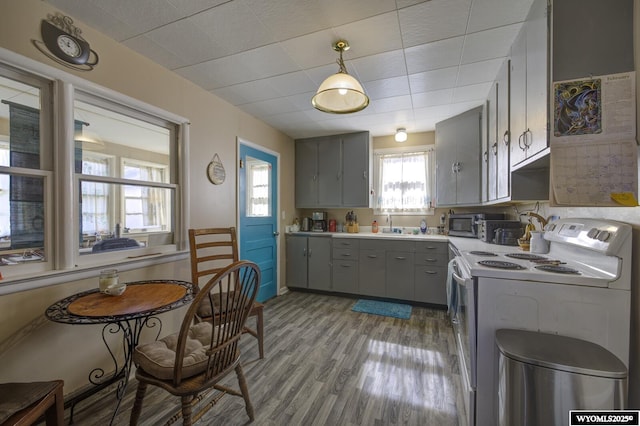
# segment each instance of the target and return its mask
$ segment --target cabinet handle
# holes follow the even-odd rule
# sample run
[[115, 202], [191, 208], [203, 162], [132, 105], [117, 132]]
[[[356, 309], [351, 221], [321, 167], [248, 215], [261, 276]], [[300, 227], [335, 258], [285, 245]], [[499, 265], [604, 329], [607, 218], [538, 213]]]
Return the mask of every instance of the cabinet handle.
[[377, 258], [377, 255], [369, 255], [366, 257], [374, 259]]
[[349, 264], [341, 264], [340, 266], [344, 268], [350, 268], [353, 266]]
[[456, 162], [457, 166], [456, 172], [459, 173], [462, 169], [462, 163], [458, 162], [457, 163]]
[[438, 260], [436, 259], [430, 258], [426, 258], [425, 261], [430, 262], [435, 262]]
[[307, 248], [303, 249], [303, 257], [306, 257], [307, 255], [307, 249], [305, 249]]
[[451, 169], [452, 173], [456, 173], [457, 172], [456, 167], [456, 163], [454, 163], [456, 162], [452, 163], [452, 165]]
[[425, 274], [429, 274], [433, 275], [438, 273], [435, 271], [425, 271]]
[[509, 130], [507, 130], [504, 132], [503, 139], [503, 143], [508, 146], [510, 142], [510, 135]]
[[495, 157], [496, 155], [497, 157], [497, 150], [498, 152], [497, 146], [497, 142], [495, 142], [492, 146], [492, 151]]
[[487, 161], [488, 163], [488, 152], [486, 151], [484, 151], [483, 156], [485, 164]]
[[397, 260], [406, 260], [406, 257], [398, 256], [394, 258]]
[[[525, 149], [529, 149], [531, 146], [533, 142], [533, 137], [532, 133], [528, 127], [527, 129], [524, 134], [525, 134], [524, 141]], [[527, 138], [527, 134], [531, 136], [528, 138]]]
[[352, 255], [349, 253], [343, 253], [342, 256], [345, 257], [349, 257]]
[[312, 253], [312, 251], [310, 248], [308, 251], [308, 257], [311, 257]]
[[432, 250], [437, 249], [437, 247], [431, 246], [427, 246], [426, 249]]
[[367, 171], [363, 171], [363, 179], [365, 179], [366, 181], [367, 177]]
[[345, 242], [341, 242], [341, 245], [346, 246], [350, 246], [351, 244], [352, 243]]

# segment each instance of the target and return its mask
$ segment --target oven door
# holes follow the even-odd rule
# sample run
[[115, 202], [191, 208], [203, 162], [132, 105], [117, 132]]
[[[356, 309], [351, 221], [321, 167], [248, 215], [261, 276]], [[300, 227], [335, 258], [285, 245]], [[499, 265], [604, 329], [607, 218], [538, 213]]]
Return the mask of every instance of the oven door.
[[461, 258], [457, 257], [453, 262], [451, 275], [452, 283], [456, 288], [455, 316], [453, 323], [455, 333], [464, 396], [465, 407], [467, 415], [467, 425], [475, 426], [476, 376], [476, 340], [475, 289], [474, 281]]

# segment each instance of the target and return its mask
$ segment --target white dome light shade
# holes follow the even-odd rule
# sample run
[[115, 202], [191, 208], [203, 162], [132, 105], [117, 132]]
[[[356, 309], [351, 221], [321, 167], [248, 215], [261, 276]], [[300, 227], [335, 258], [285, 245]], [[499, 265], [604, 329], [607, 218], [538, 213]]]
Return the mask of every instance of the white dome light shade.
[[342, 52], [349, 49], [348, 42], [341, 40], [334, 44], [333, 48], [340, 53], [340, 57], [338, 61], [339, 69], [338, 73], [330, 76], [321, 84], [312, 100], [312, 105], [317, 109], [324, 112], [338, 114], [344, 114], [357, 112], [362, 110], [368, 106], [369, 100], [361, 84], [353, 77], [347, 73], [342, 57]]
[[315, 108], [324, 112], [339, 114], [352, 113], [362, 110], [367, 107], [369, 103], [369, 99], [366, 95], [360, 83], [353, 77], [345, 73], [339, 72], [328, 77], [319, 87], [316, 94], [312, 99], [312, 103]]
[[405, 128], [398, 128], [396, 133], [395, 136], [395, 141], [398, 142], [404, 142], [407, 140], [408, 136]]

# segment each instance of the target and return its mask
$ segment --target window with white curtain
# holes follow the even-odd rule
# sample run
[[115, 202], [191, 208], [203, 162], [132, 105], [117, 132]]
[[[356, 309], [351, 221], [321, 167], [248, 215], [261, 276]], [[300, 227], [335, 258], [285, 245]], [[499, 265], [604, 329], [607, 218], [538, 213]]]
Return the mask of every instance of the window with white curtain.
[[375, 209], [377, 213], [412, 214], [433, 214], [433, 188], [434, 156], [433, 149], [429, 147], [409, 147], [398, 149], [386, 149], [376, 150], [374, 154], [375, 162], [375, 178], [374, 182], [375, 198]]
[[[109, 230], [109, 212], [108, 208], [109, 204], [110, 189], [108, 184], [88, 181], [81, 181], [82, 225], [82, 231], [84, 235], [93, 235], [107, 233]], [[82, 174], [98, 176], [109, 176], [110, 161], [113, 161], [109, 157], [89, 156], [85, 155], [82, 161]]]
[[271, 209], [271, 201], [269, 196], [271, 183], [270, 179], [271, 175], [270, 171], [271, 167], [269, 163], [251, 157], [247, 157], [247, 184], [248, 188], [247, 195], [247, 215], [251, 217], [266, 217], [270, 215]]
[[[124, 185], [124, 227], [131, 231], [142, 230], [146, 231], [167, 229], [168, 223], [168, 203], [166, 191], [160, 188], [137, 185]], [[123, 161], [123, 172], [126, 179], [140, 180], [144, 181], [166, 183], [167, 167], [162, 165], [141, 162], [128, 159]]]

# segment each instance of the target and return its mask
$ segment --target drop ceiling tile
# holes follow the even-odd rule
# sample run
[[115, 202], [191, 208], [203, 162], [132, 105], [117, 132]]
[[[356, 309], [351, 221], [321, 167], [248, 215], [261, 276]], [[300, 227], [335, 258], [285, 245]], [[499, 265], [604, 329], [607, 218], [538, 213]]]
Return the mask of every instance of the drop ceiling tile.
[[246, 100], [246, 103], [253, 103], [279, 97], [277, 91], [264, 80], [257, 80], [239, 84], [224, 88], [234, 92], [235, 96], [240, 97]]
[[334, 27], [357, 21], [382, 14], [391, 11], [395, 11], [396, 7], [395, 0], [351, 0], [347, 1], [341, 0], [324, 0], [319, 2], [322, 8], [323, 14], [327, 16], [329, 25]]
[[298, 94], [306, 93], [317, 90], [317, 86], [308, 76], [304, 71], [297, 71], [290, 73], [284, 74], [268, 78], [265, 80], [282, 96], [288, 96]]
[[235, 55], [241, 66], [251, 68], [254, 74], [259, 78], [264, 78], [299, 71], [300, 67], [293, 61], [279, 44], [276, 43], [261, 47], [244, 52]]
[[499, 70], [506, 58], [499, 58], [490, 60], [463, 65], [460, 65], [457, 83], [460, 86], [464, 86], [477, 83], [486, 82], [491, 82], [495, 80]]
[[447, 105], [451, 102], [453, 95], [453, 89], [444, 89], [440, 90], [415, 94], [412, 95], [413, 105], [414, 107], [419, 108], [442, 105]]
[[[220, 45], [210, 38], [196, 26], [195, 26], [188, 20], [180, 20], [146, 33], [145, 35], [155, 43], [160, 45], [183, 61], [183, 65], [198, 63], [221, 57], [229, 53], [225, 46]], [[193, 40], [199, 41], [194, 43]]]
[[[316, 88], [328, 77], [338, 72], [339, 70], [338, 65], [334, 63], [334, 64], [327, 65], [309, 69], [306, 69], [305, 72], [310, 79], [315, 83]], [[351, 64], [347, 60], [345, 66], [350, 74], [355, 76], [353, 72], [348, 70], [352, 70]]]
[[122, 42], [126, 46], [142, 55], [146, 56], [155, 62], [171, 70], [187, 65], [187, 64], [184, 60], [153, 41], [149, 38], [145, 36], [137, 36]]
[[363, 82], [405, 75], [407, 74], [403, 50], [397, 50], [355, 59], [352, 62], [358, 72], [358, 76]]
[[500, 0], [474, 0], [469, 21], [468, 32], [471, 33], [510, 24], [524, 21], [531, 7], [533, 0], [512, 0], [508, 1]]
[[315, 91], [311, 92], [307, 92], [286, 97], [292, 104], [294, 104], [299, 111], [313, 109], [311, 101], [312, 97], [315, 95]]
[[98, 4], [100, 8], [129, 26], [136, 29], [136, 34], [141, 34], [147, 31], [161, 27], [170, 23], [183, 17], [173, 5], [166, 0], [136, 0], [135, 2], [127, 0], [112, 0], [108, 1], [92, 1], [91, 4]]
[[193, 16], [188, 19], [212, 40], [223, 46], [231, 53], [242, 52], [275, 42], [275, 37], [260, 21], [253, 12], [243, 2], [233, 1], [205, 11]]
[[491, 81], [488, 83], [483, 83], [466, 86], [459, 86], [455, 88], [452, 100], [453, 103], [457, 103], [481, 100], [483, 103], [486, 99], [492, 85]]
[[445, 68], [409, 75], [409, 80], [412, 94], [450, 88], [454, 87], [456, 83], [458, 72], [458, 67], [453, 67]]
[[297, 64], [303, 69], [313, 68], [329, 64], [334, 64], [338, 58], [338, 53], [331, 47], [339, 39], [332, 30], [323, 30], [287, 40], [281, 42], [280, 45]]
[[365, 93], [373, 100], [410, 94], [408, 78], [405, 76], [366, 82], [364, 85]]
[[253, 80], [256, 78], [252, 69], [242, 66], [235, 56], [229, 56], [174, 70], [179, 74], [186, 78], [194, 81], [194, 82], [207, 90], [216, 89]]
[[402, 95], [404, 96], [399, 96], [380, 99], [373, 101], [372, 104], [374, 106], [377, 113], [384, 113], [401, 110], [406, 110], [411, 109], [412, 105], [411, 96], [407, 95]]
[[405, 49], [405, 55], [407, 63], [407, 69], [409, 74], [413, 74], [425, 71], [454, 66], [459, 64], [463, 47], [464, 37], [456, 37], [449, 39], [435, 42]]
[[402, 40], [396, 12], [391, 12], [347, 24], [334, 28], [334, 33], [341, 39], [347, 40], [350, 46], [349, 50], [343, 54], [345, 59], [354, 59], [377, 54], [402, 48]]
[[208, 10], [217, 6], [227, 3], [228, 0], [166, 0], [170, 3], [176, 8], [181, 16], [189, 16], [203, 11]]
[[464, 64], [495, 58], [508, 56], [511, 46], [523, 24], [514, 24], [493, 29], [470, 34], [465, 37], [461, 63]]
[[398, 11], [404, 46], [409, 47], [458, 36], [465, 34], [469, 14], [471, 7], [471, 0], [433, 0], [402, 9]]
[[285, 0], [272, 1], [256, 0], [236, 0], [246, 5], [279, 42], [280, 41], [323, 30], [331, 26], [328, 18], [323, 12], [321, 2], [313, 1]]
[[82, 29], [84, 23], [118, 41], [125, 40], [141, 33], [140, 29], [136, 27], [124, 22], [114, 15], [101, 7], [100, 3], [85, 1], [79, 2], [76, 0], [49, 0], [50, 4], [59, 9], [70, 16], [74, 19], [74, 23]]
[[241, 105], [249, 103], [249, 100], [247, 99], [240, 93], [233, 88], [233, 86], [229, 86], [216, 89], [209, 91], [215, 95], [223, 99], [233, 105], [241, 108]]

